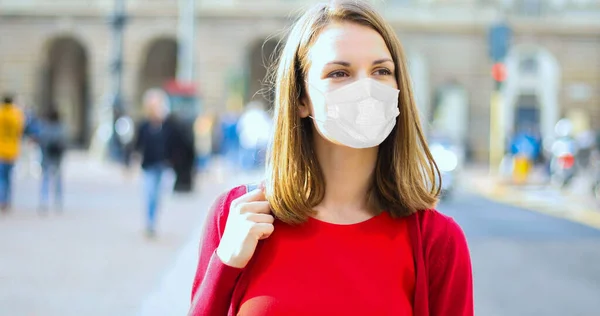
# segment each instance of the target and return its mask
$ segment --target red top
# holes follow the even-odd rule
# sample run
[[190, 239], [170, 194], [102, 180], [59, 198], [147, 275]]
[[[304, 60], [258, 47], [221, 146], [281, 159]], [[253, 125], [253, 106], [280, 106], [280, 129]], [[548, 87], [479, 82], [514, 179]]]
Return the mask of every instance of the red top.
[[[466, 241], [462, 230], [452, 219], [433, 210], [419, 211], [396, 223], [404, 223], [408, 233], [410, 246], [388, 254], [384, 260], [394, 260], [408, 249], [412, 250], [414, 273], [407, 273], [415, 276], [414, 295], [412, 303], [413, 315], [418, 316], [436, 315], [473, 316], [473, 295], [471, 265]], [[192, 290], [192, 305], [189, 315], [196, 316], [236, 315], [240, 310], [252, 307], [252, 312], [262, 312], [253, 308], [287, 308], [285, 296], [277, 294], [277, 305], [272, 297], [267, 296], [257, 301], [255, 296], [265, 294], [269, 287], [291, 285], [268, 280], [273, 268], [266, 273], [259, 271], [257, 261], [271, 259], [261, 253], [269, 251], [269, 243], [277, 244], [277, 240], [283, 240], [283, 224], [278, 224], [276, 231], [270, 238], [260, 243], [251, 262], [245, 269], [232, 268], [222, 263], [215, 252], [224, 230], [230, 204], [236, 198], [246, 193], [245, 186], [240, 186], [220, 196], [209, 212], [206, 222], [196, 275]], [[369, 280], [357, 281], [349, 279], [365, 277], [356, 272], [348, 278], [348, 272], [356, 270], [387, 273], [390, 280], [403, 272], [410, 271], [399, 260], [395, 272], [388, 266], [375, 269], [367, 267], [366, 257], [361, 258], [360, 267], [347, 258], [354, 254], [347, 248], [351, 243], [344, 239], [346, 250], [339, 248], [342, 255], [335, 256], [335, 248], [329, 248], [330, 253], [321, 253], [321, 257], [328, 255], [339, 263], [328, 265], [324, 261], [313, 262], [321, 269], [336, 267], [327, 273], [313, 269], [290, 270], [285, 276], [294, 277], [316, 273], [322, 278], [339, 278], [337, 282], [318, 283], [320, 287], [307, 285], [298, 299], [306, 300], [310, 298], [309, 291], [324, 291], [323, 286], [339, 284], [335, 291], [345, 296], [348, 300], [341, 304], [336, 301], [328, 301], [326, 308], [335, 308], [329, 314], [339, 314], [347, 308], [359, 303], [356, 282], [368, 287], [363, 289], [371, 291], [376, 286], [374, 282], [384, 282], [377, 273], [368, 273]], [[406, 284], [399, 277], [396, 289], [387, 285], [376, 285], [384, 289], [377, 292], [380, 296], [362, 294], [359, 299], [380, 300], [369, 311], [385, 307], [384, 314], [398, 307], [397, 300], [402, 300], [411, 290], [405, 291]], [[379, 221], [391, 223], [385, 214], [355, 226], [376, 224], [380, 227]], [[311, 225], [321, 226], [334, 225], [312, 220], [296, 229], [309, 229]], [[305, 257], [303, 263], [310, 264], [315, 252]], [[322, 244], [334, 241], [319, 239], [321, 251], [327, 248]], [[377, 243], [370, 241], [371, 249], [362, 250], [374, 252]], [[301, 247], [305, 246], [308, 236], [302, 235]], [[297, 255], [303, 252], [292, 253], [289, 248], [285, 253]], [[313, 275], [302, 282], [314, 281]], [[328, 298], [332, 297], [333, 290], [326, 292]], [[272, 315], [270, 311], [262, 311], [264, 315]], [[378, 238], [374, 236], [361, 236], [361, 238]], [[368, 244], [355, 240], [353, 244]], [[324, 233], [335, 227], [320, 230]], [[280, 268], [289, 267], [282, 263]], [[389, 291], [396, 291], [396, 296]], [[294, 242], [288, 238], [286, 242]]]
[[264, 242], [260, 251], [254, 255], [252, 265], [245, 268], [249, 283], [241, 300], [241, 307], [238, 314], [243, 316], [344, 315], [402, 315], [411, 316], [415, 282], [414, 264], [406, 220], [394, 219], [387, 212], [364, 222], [352, 225], [339, 225], [327, 223], [311, 218], [305, 225], [291, 226], [281, 222], [275, 222], [275, 233]]

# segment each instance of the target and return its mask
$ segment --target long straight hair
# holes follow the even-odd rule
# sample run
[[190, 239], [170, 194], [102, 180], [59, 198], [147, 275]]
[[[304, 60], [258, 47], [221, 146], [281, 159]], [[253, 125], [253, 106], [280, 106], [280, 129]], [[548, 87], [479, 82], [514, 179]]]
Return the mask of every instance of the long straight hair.
[[370, 203], [381, 210], [389, 211], [394, 217], [406, 216], [418, 211], [435, 207], [440, 191], [441, 175], [429, 150], [423, 133], [415, 103], [404, 53], [401, 44], [390, 25], [367, 3], [360, 1], [337, 1], [331, 4], [318, 4], [303, 14], [293, 26], [282, 49], [274, 78], [275, 94], [275, 107], [274, 111], [275, 131], [268, 153], [266, 184], [266, 195], [275, 216], [280, 220], [289, 224], [304, 223], [313, 212], [313, 208], [323, 200], [325, 193], [324, 177], [314, 151], [312, 122], [299, 116], [298, 109], [301, 99], [306, 92], [304, 87], [305, 75], [310, 65], [309, 50], [320, 33], [331, 23], [348, 22], [370, 27], [379, 33], [384, 40], [396, 66], [395, 76], [400, 91], [398, 104], [400, 112], [396, 125], [390, 135], [379, 147], [375, 173], [369, 194]]

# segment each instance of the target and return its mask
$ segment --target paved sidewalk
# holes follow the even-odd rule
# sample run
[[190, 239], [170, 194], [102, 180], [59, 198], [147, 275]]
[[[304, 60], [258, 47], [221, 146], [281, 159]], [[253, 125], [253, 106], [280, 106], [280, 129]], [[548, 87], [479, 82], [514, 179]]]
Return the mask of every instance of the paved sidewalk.
[[[41, 315], [45, 316], [94, 315], [138, 315], [147, 306], [163, 306], [167, 303], [163, 285], [172, 275], [189, 269], [179, 269], [181, 253], [191, 256], [183, 262], [186, 266], [195, 265], [199, 231], [208, 207], [219, 193], [246, 179], [244, 174], [234, 175], [222, 167], [216, 168], [209, 174], [202, 176], [194, 195], [175, 195], [165, 199], [159, 218], [158, 239], [147, 240], [143, 233], [143, 209], [140, 178], [136, 172], [126, 177], [121, 167], [95, 161], [80, 153], [69, 154], [65, 167], [65, 203], [63, 213], [51, 212], [45, 216], [37, 214], [39, 182], [30, 175], [20, 176], [15, 185], [14, 211], [0, 219], [0, 315]], [[191, 279], [186, 273], [177, 278], [176, 293], [180, 306], [177, 311], [187, 309], [189, 302], [189, 286]], [[171, 312], [153, 315], [179, 315]], [[158, 293], [158, 298], [151, 298], [153, 292]], [[150, 311], [141, 314], [151, 315]]]
[[487, 168], [479, 166], [466, 169], [461, 176], [463, 186], [466, 190], [478, 193], [495, 201], [539, 212], [580, 223], [600, 229], [600, 206], [593, 199], [591, 195], [591, 180], [581, 176], [575, 179], [569, 188], [562, 190], [544, 182], [539, 178], [531, 184], [521, 185], [512, 185], [491, 176]]
[[[138, 316], [186, 315], [189, 309], [190, 303], [191, 288], [196, 269], [196, 265], [198, 260], [198, 250], [202, 226], [198, 226], [188, 241], [181, 249], [169, 267], [165, 271], [159, 283], [142, 304]], [[255, 172], [238, 174], [231, 182], [232, 187], [237, 185], [246, 184], [258, 181], [262, 179], [262, 173], [259, 171]]]

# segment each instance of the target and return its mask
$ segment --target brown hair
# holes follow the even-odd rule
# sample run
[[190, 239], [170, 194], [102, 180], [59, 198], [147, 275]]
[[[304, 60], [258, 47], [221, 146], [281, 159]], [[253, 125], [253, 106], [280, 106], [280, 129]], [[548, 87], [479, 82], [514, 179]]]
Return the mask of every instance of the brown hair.
[[321, 203], [325, 193], [324, 177], [313, 149], [312, 124], [311, 119], [302, 119], [298, 113], [301, 97], [305, 94], [304, 79], [309, 66], [309, 50], [321, 31], [330, 23], [341, 22], [357, 23], [374, 29], [382, 36], [390, 52], [396, 67], [395, 75], [399, 90], [399, 102], [400, 114], [397, 119], [397, 123], [390, 135], [379, 147], [378, 155], [373, 181], [369, 195], [369, 201], [380, 210], [385, 210], [397, 217], [409, 215], [417, 211], [432, 208], [437, 202], [440, 191], [441, 175], [428, 148], [420, 123], [412, 91], [403, 49], [391, 26], [369, 5], [360, 1], [336, 1], [336, 4], [318, 4], [302, 15], [292, 28], [281, 53], [275, 75], [275, 132], [268, 154], [266, 183], [266, 195], [275, 216], [282, 221], [291, 224], [304, 223], [313, 212], [313, 207]]

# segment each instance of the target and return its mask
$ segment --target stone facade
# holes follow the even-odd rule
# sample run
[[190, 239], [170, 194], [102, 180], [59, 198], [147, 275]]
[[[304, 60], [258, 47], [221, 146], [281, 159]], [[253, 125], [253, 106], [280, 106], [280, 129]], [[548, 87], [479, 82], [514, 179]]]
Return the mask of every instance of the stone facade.
[[[476, 159], [485, 160], [488, 146], [490, 94], [494, 86], [490, 73], [492, 64], [488, 57], [487, 31], [490, 24], [502, 14], [492, 0], [490, 5], [454, 8], [419, 5], [395, 5], [392, 0], [383, 11], [396, 30], [409, 56], [418, 56], [425, 66], [414, 78], [415, 83], [426, 82], [421, 87], [424, 103], [420, 105], [425, 116], [432, 117], [436, 90], [450, 82], [464, 88], [468, 97], [468, 124], [467, 143]], [[73, 39], [84, 49], [86, 59], [88, 97], [78, 106], [87, 107], [86, 136], [96, 126], [99, 110], [110, 88], [109, 71], [111, 43], [111, 31], [107, 20], [112, 8], [112, 1], [88, 1], [96, 5], [82, 5], [79, 0], [63, 7], [39, 0], [26, 2], [6, 1], [0, 3], [0, 91], [14, 91], [33, 104], [41, 103], [43, 87], [42, 72], [48, 63], [49, 50], [58, 39]], [[251, 3], [231, 1], [198, 1], [195, 50], [195, 71], [198, 89], [205, 109], [218, 112], [241, 105], [253, 97], [264, 73], [255, 64], [262, 61], [261, 49], [266, 40], [271, 39], [265, 50], [285, 35], [283, 30], [289, 26], [298, 8], [311, 1], [260, 1]], [[515, 50], [544, 51], [556, 61], [558, 86], [556, 95], [560, 116], [567, 115], [571, 109], [580, 109], [586, 114], [592, 127], [600, 129], [600, 14], [595, 11], [584, 15], [558, 14], [534, 17], [509, 14], [507, 20], [513, 29]], [[145, 81], [143, 67], [160, 67], [160, 60], [146, 61], [151, 45], [161, 39], [175, 41], [177, 34], [177, 9], [167, 0], [132, 1], [127, 3], [130, 18], [125, 30], [123, 87], [129, 110], [135, 115], [139, 114], [139, 100]]]

